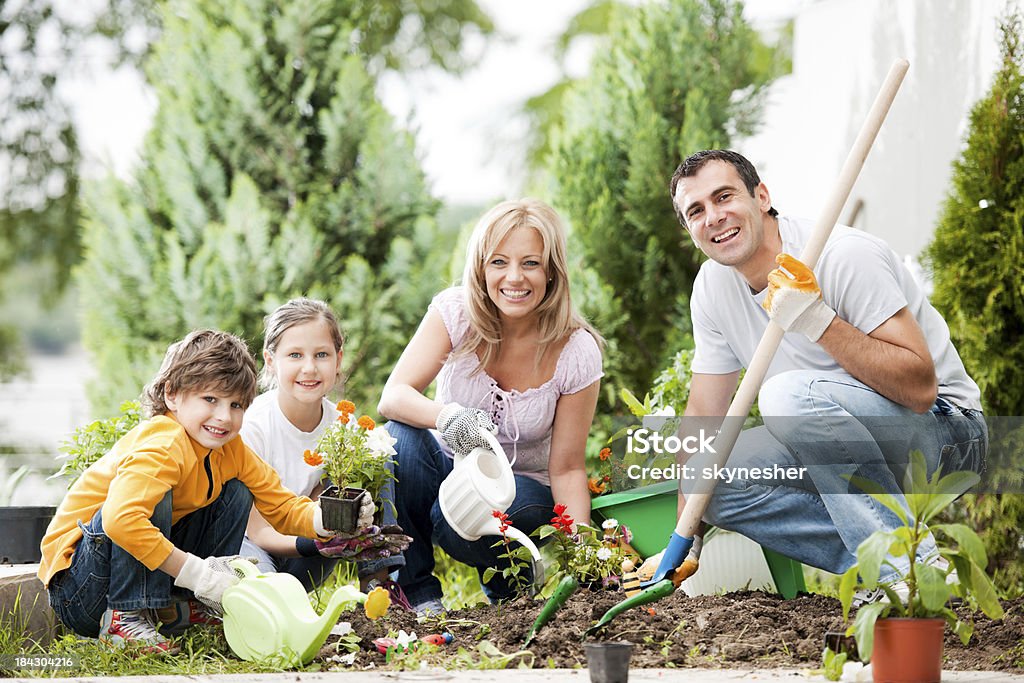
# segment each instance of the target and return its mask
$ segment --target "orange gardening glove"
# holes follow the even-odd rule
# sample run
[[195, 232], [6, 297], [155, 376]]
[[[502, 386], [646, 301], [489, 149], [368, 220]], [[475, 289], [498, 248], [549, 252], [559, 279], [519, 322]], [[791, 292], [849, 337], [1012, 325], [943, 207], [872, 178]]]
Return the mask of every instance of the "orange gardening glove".
[[812, 342], [817, 342], [825, 330], [836, 316], [836, 312], [823, 301], [820, 289], [813, 272], [803, 263], [789, 254], [781, 253], [776, 256], [776, 262], [780, 267], [770, 272], [768, 276], [768, 293], [762, 305], [772, 319], [787, 332], [798, 332], [803, 334]]

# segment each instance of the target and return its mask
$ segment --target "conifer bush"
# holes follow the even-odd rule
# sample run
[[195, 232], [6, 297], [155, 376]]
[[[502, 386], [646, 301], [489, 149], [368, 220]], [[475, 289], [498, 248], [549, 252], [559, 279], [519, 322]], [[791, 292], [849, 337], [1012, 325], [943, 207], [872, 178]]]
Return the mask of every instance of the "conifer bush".
[[[968, 371], [981, 388], [984, 411], [991, 416], [1024, 416], [1024, 278], [1020, 275], [1024, 257], [1024, 68], [1024, 54], [1021, 43], [1021, 16], [1015, 9], [1000, 21], [1001, 64], [989, 93], [973, 106], [962, 153], [954, 163], [950, 189], [925, 259], [934, 280], [932, 302], [948, 322], [952, 339]], [[992, 561], [997, 585], [1009, 593], [1024, 592], [1024, 569], [1019, 562], [1024, 546], [1024, 500], [1020, 494], [979, 493], [965, 497], [960, 513], [982, 534]], [[1019, 492], [1023, 473], [1004, 467], [988, 487], [1004, 486]]]
[[[596, 292], [605, 286], [614, 300], [613, 315], [598, 314], [592, 318], [611, 343], [605, 383], [623, 387], [649, 387], [657, 373], [689, 340], [689, 292], [702, 258], [675, 217], [667, 188], [672, 171], [685, 156], [705, 148], [728, 146], [735, 136], [752, 131], [760, 109], [762, 89], [777, 66], [772, 53], [742, 17], [742, 4], [728, 0], [672, 0], [617, 9], [621, 14], [612, 20], [608, 44], [597, 53], [590, 77], [576, 84], [566, 97], [562, 128], [553, 133], [553, 150], [546, 164], [555, 185], [554, 203], [568, 218], [586, 266], [597, 274]], [[590, 316], [592, 307], [584, 299], [583, 311]]]
[[[267, 0], [161, 4], [163, 32], [146, 63], [146, 74], [155, 91], [158, 107], [132, 180], [109, 178], [86, 189], [83, 262], [78, 273], [84, 316], [83, 342], [93, 356], [97, 373], [89, 392], [95, 414], [111, 414], [120, 402], [135, 397], [156, 371], [168, 343], [197, 327], [212, 326], [241, 335], [259, 352], [263, 315], [293, 296], [323, 297], [337, 312], [347, 338], [343, 363], [348, 396], [374, 406], [379, 389], [427, 306], [430, 296], [446, 284], [441, 272], [454, 238], [439, 234], [435, 220], [438, 204], [431, 196], [417, 160], [412, 135], [398, 127], [375, 96], [376, 80], [364, 51], [375, 44], [387, 62], [397, 49], [372, 33], [362, 2], [339, 0], [281, 4]], [[460, 8], [480, 17], [474, 3], [460, 0]], [[450, 52], [431, 42], [430, 53]], [[462, 23], [448, 16], [448, 30]]]

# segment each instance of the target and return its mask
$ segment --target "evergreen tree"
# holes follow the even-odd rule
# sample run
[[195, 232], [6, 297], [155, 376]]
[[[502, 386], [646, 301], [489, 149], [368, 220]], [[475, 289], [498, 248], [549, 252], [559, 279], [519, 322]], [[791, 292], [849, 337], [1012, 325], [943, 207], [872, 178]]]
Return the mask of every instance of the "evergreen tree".
[[616, 300], [614, 319], [596, 320], [617, 351], [607, 382], [644, 392], [661, 366], [688, 342], [689, 323], [688, 296], [701, 258], [676, 219], [666, 188], [672, 172], [684, 156], [704, 148], [727, 146], [734, 135], [751, 132], [760, 104], [760, 93], [773, 67], [764, 57], [768, 50], [742, 17], [742, 4], [728, 0], [672, 0], [627, 10], [613, 25], [608, 47], [597, 55], [591, 76], [568, 94], [562, 129], [557, 132], [549, 166], [556, 185], [555, 203], [567, 213], [588, 267], [593, 268]]
[[[1021, 277], [1021, 265], [1024, 261], [1024, 54], [1021, 43], [1021, 14], [1015, 9], [1000, 21], [1001, 64], [989, 93], [972, 108], [963, 151], [953, 165], [952, 185], [925, 257], [934, 281], [933, 303], [949, 324], [951, 337], [970, 375], [979, 384], [986, 415], [1024, 416], [1024, 281]], [[1024, 593], [1024, 569], [1019, 560], [1024, 541], [1024, 496], [986, 492], [965, 496], [960, 514], [972, 527], [981, 530], [997, 585], [1010, 594]], [[1021, 453], [1020, 435], [1001, 433], [1002, 422], [993, 422], [993, 450], [1004, 459], [995, 465], [986, 488], [1020, 491], [1024, 477], [1018, 464], [1007, 463], [1006, 456]]]
[[1000, 24], [1002, 64], [989, 93], [973, 107], [963, 152], [953, 166], [952, 185], [926, 256], [935, 281], [932, 302], [949, 323], [951, 336], [967, 368], [982, 390], [984, 407], [990, 415], [1024, 415], [1024, 281], [1020, 276], [1024, 255], [1024, 79], [1019, 14], [1014, 13]]
[[147, 63], [147, 77], [155, 87], [159, 105], [134, 181], [108, 180], [88, 189], [83, 237], [85, 257], [78, 273], [84, 311], [83, 341], [96, 360], [97, 378], [89, 391], [95, 409], [111, 414], [121, 401], [135, 397], [156, 370], [167, 344], [195, 327], [212, 326], [241, 334], [259, 351], [263, 315], [292, 296], [307, 295], [326, 299], [339, 315], [347, 337], [344, 365], [349, 381], [346, 389], [362, 410], [373, 411], [378, 390], [441, 281], [437, 259], [433, 259], [435, 202], [428, 194], [410, 134], [399, 130], [375, 97], [374, 82], [358, 49], [360, 34], [348, 12], [360, 3], [337, 0], [280, 5], [270, 0], [213, 0], [202, 3], [175, 3], [162, 14], [162, 35]]

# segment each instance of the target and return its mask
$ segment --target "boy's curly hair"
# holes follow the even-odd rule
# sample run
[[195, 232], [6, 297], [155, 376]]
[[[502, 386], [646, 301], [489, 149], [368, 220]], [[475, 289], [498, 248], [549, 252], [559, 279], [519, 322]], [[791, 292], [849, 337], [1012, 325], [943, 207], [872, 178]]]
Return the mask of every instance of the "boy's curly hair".
[[214, 392], [239, 396], [241, 404], [247, 409], [256, 395], [257, 386], [255, 361], [244, 341], [235, 335], [215, 330], [204, 329], [191, 332], [183, 339], [170, 345], [156, 377], [144, 388], [141, 399], [145, 418], [165, 414], [168, 410], [165, 397], [168, 393], [175, 394], [182, 392]]

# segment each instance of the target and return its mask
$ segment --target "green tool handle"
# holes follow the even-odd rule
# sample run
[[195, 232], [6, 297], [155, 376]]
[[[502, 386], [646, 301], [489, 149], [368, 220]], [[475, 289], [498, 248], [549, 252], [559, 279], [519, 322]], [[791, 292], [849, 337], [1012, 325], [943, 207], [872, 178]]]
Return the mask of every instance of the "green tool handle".
[[621, 613], [635, 607], [654, 602], [673, 593], [676, 588], [671, 579], [664, 579], [645, 589], [640, 593], [618, 603], [608, 610], [595, 625], [591, 627], [584, 633], [584, 637], [603, 628]]
[[542, 608], [527, 635], [523, 646], [529, 645], [537, 633], [568, 600], [571, 595], [578, 589], [580, 583], [571, 575], [566, 574], [561, 580], [550, 597]]

